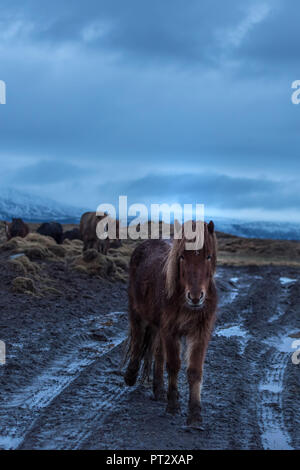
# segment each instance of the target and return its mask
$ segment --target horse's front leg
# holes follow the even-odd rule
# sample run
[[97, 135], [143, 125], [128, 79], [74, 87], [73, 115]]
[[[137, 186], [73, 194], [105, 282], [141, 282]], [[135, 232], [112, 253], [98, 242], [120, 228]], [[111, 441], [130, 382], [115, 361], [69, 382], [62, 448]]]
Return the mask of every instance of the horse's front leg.
[[158, 337], [158, 343], [157, 348], [155, 353], [155, 357], [153, 375], [153, 391], [155, 400], [163, 401], [165, 400], [164, 383], [163, 374], [164, 376], [164, 354], [162, 342], [160, 337]]
[[194, 338], [187, 338], [188, 348], [188, 362], [187, 375], [189, 386], [189, 410], [188, 414], [187, 425], [200, 425], [202, 421], [201, 412], [201, 389], [203, 370], [203, 366], [206, 350], [206, 344], [203, 340]]
[[177, 384], [178, 380], [178, 374], [180, 370], [181, 365], [180, 356], [180, 339], [176, 336], [167, 336], [164, 343], [165, 345], [166, 362], [166, 366], [168, 374], [168, 403], [166, 411], [169, 413], [174, 414], [180, 411], [179, 399], [178, 386]]

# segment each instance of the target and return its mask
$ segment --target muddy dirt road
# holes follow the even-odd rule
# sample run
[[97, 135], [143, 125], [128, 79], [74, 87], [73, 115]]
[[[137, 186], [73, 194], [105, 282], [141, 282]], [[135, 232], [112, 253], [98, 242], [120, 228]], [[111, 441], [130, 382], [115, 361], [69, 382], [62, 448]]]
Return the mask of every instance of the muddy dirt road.
[[202, 395], [204, 431], [186, 429], [184, 425], [187, 400], [187, 387], [184, 370], [179, 378], [183, 414], [175, 417], [165, 414], [165, 405], [152, 400], [151, 386], [147, 384], [129, 388], [124, 385], [120, 364], [127, 328], [127, 298], [125, 285], [78, 277], [67, 280], [63, 272], [57, 272], [56, 276], [68, 284], [68, 295], [63, 299], [37, 299], [10, 293], [8, 288], [9, 274], [3, 276], [0, 291], [0, 339], [6, 342], [7, 354], [5, 366], [0, 366], [0, 449], [286, 449], [300, 449], [300, 365], [293, 364], [292, 359], [294, 338], [289, 336], [300, 331], [300, 272], [290, 268], [265, 267], [261, 268], [218, 268], [217, 279], [220, 299], [217, 324], [210, 344], [205, 367]]

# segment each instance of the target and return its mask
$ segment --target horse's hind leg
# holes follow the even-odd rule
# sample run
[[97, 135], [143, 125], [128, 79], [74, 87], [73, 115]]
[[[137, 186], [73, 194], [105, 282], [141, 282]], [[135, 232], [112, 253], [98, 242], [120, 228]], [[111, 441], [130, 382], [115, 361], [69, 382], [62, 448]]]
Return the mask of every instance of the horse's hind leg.
[[136, 311], [130, 308], [130, 321], [131, 325], [130, 340], [130, 360], [124, 377], [125, 383], [129, 386], [133, 386], [136, 382], [137, 377], [139, 372], [143, 351], [145, 332], [146, 327], [144, 322]]
[[164, 370], [164, 354], [162, 342], [159, 335], [158, 337], [158, 343], [157, 348], [155, 354], [155, 358], [153, 372], [153, 391], [155, 400], [162, 401], [165, 399], [164, 382], [163, 378]]

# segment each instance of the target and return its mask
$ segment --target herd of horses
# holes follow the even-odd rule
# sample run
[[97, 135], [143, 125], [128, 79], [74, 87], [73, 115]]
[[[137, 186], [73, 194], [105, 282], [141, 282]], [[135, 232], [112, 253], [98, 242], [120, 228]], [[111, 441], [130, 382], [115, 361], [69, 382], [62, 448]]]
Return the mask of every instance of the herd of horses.
[[[74, 240], [75, 239], [80, 239], [81, 237], [79, 230], [75, 228], [69, 231], [63, 232], [63, 228], [61, 224], [57, 222], [45, 222], [40, 225], [37, 230], [39, 234], [53, 238], [57, 242], [55, 243], [61, 244], [66, 239]], [[18, 237], [24, 238], [30, 233], [29, 225], [24, 222], [21, 218], [13, 218], [11, 223], [4, 222], [6, 235], [8, 241], [13, 238]]]
[[[217, 294], [214, 278], [216, 268], [217, 246], [213, 221], [204, 224], [204, 237], [203, 246], [197, 250], [186, 249], [186, 238], [183, 225], [181, 238], [170, 240], [146, 240], [138, 244], [131, 257], [129, 269], [129, 319], [130, 331], [128, 342], [127, 359], [128, 363], [124, 378], [126, 384], [131, 387], [135, 384], [141, 368], [143, 378], [149, 377], [152, 369], [153, 373], [153, 393], [156, 400], [165, 400], [164, 379], [164, 368], [168, 372], [167, 412], [174, 414], [180, 410], [178, 386], [178, 376], [181, 366], [181, 338], [186, 337], [187, 378], [189, 389], [189, 408], [187, 425], [196, 427], [201, 426], [201, 386], [206, 352], [215, 320], [217, 305]], [[102, 219], [93, 212], [87, 212], [81, 217], [80, 228], [64, 233], [60, 224], [53, 222], [43, 224], [36, 230], [39, 234], [50, 236], [60, 243], [66, 238], [83, 240], [83, 250], [94, 248], [106, 255], [111, 240], [99, 240], [96, 231], [97, 223]], [[29, 227], [20, 219], [14, 219], [11, 223], [6, 225], [7, 240], [17, 236], [24, 237], [29, 233]]]
[[[94, 249], [106, 255], [110, 247], [119, 247], [121, 243], [118, 237], [114, 241], [107, 238], [103, 240], [99, 239], [96, 232], [97, 224], [108, 214], [99, 215], [95, 212], [87, 212], [82, 215], [79, 228], [74, 228], [64, 232], [61, 224], [57, 222], [44, 222], [36, 230], [39, 234], [53, 238], [57, 244], [63, 243], [65, 239], [74, 240], [78, 239], [83, 241], [83, 251], [90, 249]], [[5, 228], [7, 240], [17, 237], [25, 238], [28, 234], [30, 230], [28, 225], [20, 218], [13, 218], [11, 223], [5, 222]], [[116, 220], [117, 232], [118, 233], [119, 224]]]

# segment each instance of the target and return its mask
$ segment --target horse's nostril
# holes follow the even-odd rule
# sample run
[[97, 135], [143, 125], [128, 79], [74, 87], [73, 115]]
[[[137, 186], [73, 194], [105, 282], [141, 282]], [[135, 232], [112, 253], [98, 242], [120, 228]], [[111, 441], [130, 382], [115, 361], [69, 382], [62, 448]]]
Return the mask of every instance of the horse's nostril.
[[187, 298], [189, 301], [190, 302], [194, 304], [195, 305], [199, 304], [203, 299], [205, 295], [203, 291], [201, 291], [199, 298], [198, 296], [196, 297], [192, 297], [190, 292], [187, 293]]

